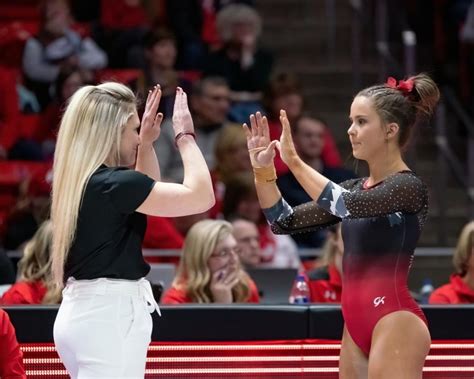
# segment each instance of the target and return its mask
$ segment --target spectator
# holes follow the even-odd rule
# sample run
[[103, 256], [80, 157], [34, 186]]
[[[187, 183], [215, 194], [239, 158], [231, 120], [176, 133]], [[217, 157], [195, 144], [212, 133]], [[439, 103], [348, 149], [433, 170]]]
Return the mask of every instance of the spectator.
[[7, 313], [2, 309], [0, 309], [0, 377], [7, 379], [26, 379], [26, 375], [23, 363], [23, 354], [21, 350], [15, 334], [15, 330], [11, 322]]
[[182, 0], [178, 1], [172, 0], [166, 0], [165, 4], [168, 21], [174, 33], [176, 34], [179, 48], [179, 53], [178, 64], [180, 69], [187, 70], [201, 70], [204, 56], [208, 51], [214, 49], [219, 43], [219, 36], [216, 29], [216, 15], [220, 9], [233, 3], [244, 3], [250, 5], [254, 4], [256, 0]]
[[[285, 109], [292, 126], [303, 114], [305, 105], [303, 93], [299, 82], [295, 76], [288, 72], [281, 72], [272, 76], [263, 94], [263, 103], [269, 126], [270, 140], [279, 140], [282, 130], [281, 124], [279, 120], [280, 110]], [[338, 149], [329, 128], [325, 124], [323, 148], [321, 152], [321, 159], [327, 167], [340, 167], [342, 163]], [[278, 175], [288, 172], [288, 168], [281, 159], [278, 153], [275, 159], [275, 166]]]
[[261, 33], [262, 23], [261, 17], [254, 8], [244, 4], [232, 4], [223, 8], [217, 15], [217, 27], [222, 44], [221, 48], [209, 55], [205, 62], [203, 71], [205, 76], [216, 75], [226, 78], [230, 87], [233, 104], [230, 118], [237, 122], [246, 122], [249, 114], [261, 109], [261, 98], [262, 92], [267, 84], [273, 67], [273, 56], [258, 45], [258, 39]]
[[241, 262], [245, 268], [252, 268], [260, 266], [261, 259], [260, 238], [258, 228], [254, 222], [241, 218], [232, 219], [233, 235], [237, 243], [236, 250]]
[[[227, 115], [230, 104], [230, 91], [224, 79], [216, 77], [209, 77], [199, 81], [194, 84], [190, 102], [191, 110], [195, 127], [196, 141], [206, 161], [208, 167], [214, 167], [214, 151], [216, 138], [220, 130], [229, 123], [227, 119]], [[167, 119], [163, 124], [160, 137], [155, 143], [154, 147], [159, 160], [163, 179], [174, 182], [182, 182], [183, 174], [182, 165], [174, 143], [174, 133], [170, 125], [171, 120]]]
[[41, 146], [42, 156], [44, 160], [52, 160], [54, 153], [56, 138], [61, 119], [62, 113], [67, 101], [74, 93], [79, 88], [87, 83], [87, 75], [81, 70], [76, 67], [65, 67], [60, 70], [54, 84], [54, 92], [52, 101], [42, 113], [40, 125], [35, 135], [35, 139]]
[[463, 304], [474, 303], [474, 220], [465, 225], [459, 237], [456, 249], [453, 258], [453, 262], [456, 272], [451, 275], [450, 279], [450, 283], [444, 285], [434, 290], [429, 299], [429, 304]]
[[222, 202], [224, 197], [226, 185], [233, 176], [240, 173], [251, 172], [251, 164], [248, 156], [246, 139], [244, 131], [240, 125], [228, 125], [220, 130], [215, 143], [215, 163], [214, 168], [211, 172], [216, 200], [215, 206], [210, 210], [210, 218], [217, 218], [221, 217], [222, 207]]
[[[337, 183], [357, 177], [354, 173], [341, 167], [327, 167], [324, 163], [321, 156], [324, 146], [324, 137], [326, 126], [322, 121], [308, 116], [304, 116], [296, 120], [292, 128], [293, 136], [296, 149], [302, 160], [311, 167], [334, 182]], [[308, 202], [312, 200], [290, 171], [278, 178], [277, 183], [282, 194], [287, 201], [292, 206], [296, 206]], [[297, 234], [292, 236], [297, 243], [299, 247], [320, 247], [325, 239], [325, 230], [320, 230], [309, 233]]]
[[175, 278], [170, 289], [164, 293], [162, 301], [165, 304], [196, 303], [221, 303], [225, 304], [246, 302], [253, 303], [259, 303], [259, 297], [256, 285], [242, 269], [236, 251], [237, 244], [232, 234], [232, 227], [227, 221], [213, 220], [202, 220], [191, 227], [185, 239], [183, 255]]
[[78, 33], [71, 29], [72, 20], [67, 0], [43, 0], [40, 5], [40, 13], [41, 17], [38, 35], [27, 40], [23, 55], [23, 68], [27, 85], [35, 93], [43, 109], [51, 101], [50, 86], [56, 79], [61, 69], [65, 67], [78, 67], [85, 70], [95, 70], [103, 68], [107, 65], [107, 56], [90, 37], [82, 38]]
[[191, 93], [191, 82], [181, 76], [179, 72], [174, 69], [176, 60], [177, 50], [175, 37], [171, 32], [165, 29], [156, 29], [147, 33], [144, 40], [145, 50], [144, 74], [142, 78], [138, 80], [137, 89], [142, 98], [146, 98], [146, 93], [157, 83], [161, 85], [162, 95], [159, 111], [166, 115], [172, 114], [176, 89], [179, 85], [187, 93]]
[[222, 212], [226, 220], [231, 220], [238, 217], [250, 220], [255, 223], [258, 227], [262, 252], [260, 267], [287, 268], [299, 268], [301, 263], [298, 254], [297, 246], [291, 237], [284, 235], [277, 235], [273, 234], [260, 209], [253, 178], [251, 173], [242, 173], [234, 176], [227, 184], [222, 207]]
[[341, 232], [340, 224], [329, 227], [323, 255], [318, 267], [312, 270], [307, 273], [308, 281], [310, 292], [310, 302], [337, 303], [341, 303], [342, 285], [342, 259], [344, 248]]
[[53, 232], [51, 222], [48, 220], [43, 223], [30, 241], [26, 244], [23, 256], [18, 265], [19, 280], [8, 291], [3, 294], [1, 301], [3, 305], [58, 303], [60, 300], [60, 295], [53, 287], [51, 277], [51, 262], [50, 257]]

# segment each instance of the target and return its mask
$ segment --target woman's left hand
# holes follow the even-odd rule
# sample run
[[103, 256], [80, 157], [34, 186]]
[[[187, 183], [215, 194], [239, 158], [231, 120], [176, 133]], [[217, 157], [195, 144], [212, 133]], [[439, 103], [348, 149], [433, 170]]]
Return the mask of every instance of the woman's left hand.
[[159, 85], [156, 85], [151, 91], [150, 89], [147, 99], [144, 112], [141, 123], [140, 136], [141, 144], [147, 144], [151, 145], [154, 141], [158, 139], [161, 131], [161, 125], [163, 118], [163, 113], [157, 113], [162, 93]]
[[286, 110], [280, 110], [280, 121], [282, 125], [282, 131], [280, 139], [276, 146], [284, 163], [289, 167], [293, 161], [299, 157], [296, 151], [292, 137], [291, 129], [289, 121], [286, 114]]

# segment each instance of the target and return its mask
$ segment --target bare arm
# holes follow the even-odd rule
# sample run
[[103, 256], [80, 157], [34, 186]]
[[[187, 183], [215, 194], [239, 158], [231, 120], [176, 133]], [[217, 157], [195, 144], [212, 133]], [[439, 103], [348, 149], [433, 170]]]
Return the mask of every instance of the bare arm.
[[157, 85], [149, 92], [146, 103], [145, 109], [142, 120], [140, 132], [140, 144], [138, 149], [136, 165], [135, 169], [147, 175], [156, 181], [161, 181], [161, 176], [160, 169], [157, 157], [153, 147], [153, 142], [159, 137], [160, 133], [161, 123], [163, 119], [163, 114], [157, 112], [162, 93], [159, 85]]
[[[207, 165], [201, 152], [191, 135], [187, 134], [178, 139], [177, 143], [184, 167], [184, 179], [182, 184], [159, 182], [155, 184], [150, 194], [137, 210], [139, 212], [151, 215], [170, 217], [174, 217], [187, 215], [204, 212], [213, 206], [215, 201], [210, 174]], [[191, 116], [188, 107], [186, 94], [179, 87], [176, 96], [173, 118], [173, 125], [176, 135], [181, 132], [192, 133], [194, 128]]]

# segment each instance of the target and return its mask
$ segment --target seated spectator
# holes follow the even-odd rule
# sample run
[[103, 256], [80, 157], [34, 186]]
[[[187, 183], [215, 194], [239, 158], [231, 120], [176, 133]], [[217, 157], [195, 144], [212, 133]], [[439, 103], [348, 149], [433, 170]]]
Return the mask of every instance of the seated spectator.
[[156, 29], [147, 33], [144, 39], [145, 55], [145, 60], [143, 70], [144, 75], [136, 84], [136, 89], [141, 98], [145, 99], [148, 92], [157, 83], [161, 85], [162, 96], [160, 102], [159, 111], [166, 115], [171, 115], [173, 110], [176, 87], [181, 87], [187, 93], [191, 93], [191, 82], [181, 76], [179, 72], [174, 69], [176, 60], [177, 50], [175, 37], [171, 32], [165, 29]]
[[252, 173], [242, 173], [236, 175], [227, 183], [222, 206], [222, 212], [226, 220], [231, 220], [237, 217], [247, 219], [255, 223], [258, 227], [260, 238], [261, 249], [262, 253], [260, 267], [285, 268], [299, 268], [301, 264], [298, 254], [298, 250], [296, 245], [292, 238], [287, 235], [275, 235], [271, 230], [262, 213], [258, 200]]
[[2, 309], [0, 309], [0, 377], [7, 379], [26, 379], [25, 369], [23, 365], [23, 354], [21, 350], [15, 334], [15, 330], [11, 322], [7, 313]]
[[53, 231], [51, 221], [48, 220], [43, 223], [30, 241], [26, 244], [23, 255], [18, 264], [18, 271], [19, 279], [8, 291], [3, 294], [1, 301], [2, 305], [29, 304], [37, 304], [58, 303], [60, 299], [60, 295], [53, 287], [52, 280], [50, 279], [51, 271], [51, 261], [50, 256]]
[[[196, 82], [193, 87], [193, 91], [190, 98], [190, 107], [195, 128], [196, 141], [207, 163], [208, 167], [214, 167], [214, 156], [215, 142], [221, 128], [229, 124], [227, 117], [230, 104], [229, 95], [229, 88], [224, 79], [217, 77], [209, 77]], [[180, 156], [176, 152], [173, 129], [170, 125], [172, 121], [168, 118], [162, 123], [160, 136], [154, 144], [154, 147], [159, 160], [162, 178], [172, 182], [181, 183], [183, 179], [183, 168]], [[164, 117], [172, 117], [165, 114]]]
[[[295, 75], [288, 72], [281, 72], [272, 76], [264, 91], [262, 101], [269, 126], [270, 140], [279, 140], [281, 135], [282, 129], [281, 123], [279, 117], [281, 108], [285, 110], [291, 126], [295, 125], [297, 120], [303, 115], [304, 109], [304, 95], [300, 84]], [[324, 142], [321, 154], [321, 158], [326, 167], [341, 167], [342, 161], [338, 149], [329, 128], [325, 124], [324, 137]], [[276, 170], [278, 175], [288, 172], [288, 167], [281, 159], [278, 151], [274, 161]]]
[[54, 83], [54, 93], [52, 101], [42, 113], [40, 125], [34, 137], [37, 142], [41, 144], [42, 155], [44, 160], [52, 160], [54, 153], [55, 143], [64, 107], [67, 101], [74, 93], [78, 89], [84, 85], [88, 84], [87, 77], [82, 70], [75, 67], [66, 67], [61, 69]]
[[321, 259], [318, 263], [319, 267], [312, 270], [307, 273], [308, 283], [310, 291], [310, 302], [337, 303], [341, 303], [342, 285], [342, 259], [344, 248], [341, 232], [341, 223], [334, 226], [329, 227], [323, 255]]
[[470, 304], [474, 303], [474, 221], [470, 221], [462, 230], [453, 256], [453, 262], [456, 272], [451, 275], [450, 279], [450, 283], [444, 285], [434, 290], [430, 296], [429, 300], [429, 304]]
[[239, 257], [240, 261], [245, 268], [254, 268], [259, 266], [261, 261], [261, 253], [259, 232], [257, 226], [251, 221], [241, 218], [234, 218], [231, 223], [233, 228], [233, 235], [237, 243], [236, 250]]
[[244, 4], [232, 4], [223, 8], [217, 15], [217, 28], [223, 46], [216, 51], [209, 54], [204, 64], [203, 72], [205, 76], [213, 75], [225, 77], [231, 90], [231, 98], [233, 102], [230, 119], [236, 122], [246, 122], [250, 114], [262, 109], [260, 101], [262, 93], [269, 79], [273, 66], [273, 56], [258, 45], [258, 39], [261, 33], [262, 23], [261, 17], [254, 8]]
[[[304, 162], [334, 182], [337, 183], [357, 177], [353, 172], [342, 167], [327, 167], [324, 163], [322, 157], [322, 153], [324, 146], [324, 136], [326, 128], [325, 124], [321, 121], [315, 118], [305, 116], [298, 118], [292, 127], [294, 143], [299, 155]], [[296, 206], [308, 202], [312, 200], [290, 171], [278, 177], [277, 182], [282, 195], [291, 206]], [[325, 239], [325, 231], [314, 231], [316, 232], [296, 234], [292, 236], [297, 243], [299, 247], [320, 247]]]
[[254, 6], [255, 0], [213, 0], [209, 1], [195, 0], [164, 0], [165, 5], [167, 20], [177, 39], [179, 50], [178, 65], [179, 69], [188, 70], [202, 70], [203, 59], [207, 51], [214, 50], [219, 43], [219, 36], [216, 29], [216, 15], [223, 7], [235, 3], [243, 3]]
[[199, 303], [219, 303], [223, 304], [238, 303], [259, 303], [258, 291], [255, 284], [241, 267], [236, 251], [236, 242], [232, 234], [232, 227], [228, 222], [217, 220], [203, 220], [192, 226], [185, 238], [183, 254], [172, 287], [163, 294], [162, 304]]
[[51, 101], [50, 87], [56, 79], [61, 69], [65, 67], [78, 67], [84, 70], [95, 70], [103, 68], [107, 65], [107, 56], [90, 37], [82, 38], [78, 33], [71, 29], [72, 21], [67, 0], [43, 0], [40, 5], [40, 13], [41, 17], [38, 35], [27, 40], [23, 55], [23, 69], [27, 85], [36, 95], [43, 109]]
[[226, 184], [231, 178], [237, 174], [251, 172], [251, 165], [247, 145], [246, 136], [241, 126], [236, 124], [230, 124], [220, 130], [215, 143], [215, 163], [214, 167], [211, 171], [211, 176], [213, 181], [216, 203], [210, 211], [210, 218], [221, 218], [222, 202], [224, 197]]

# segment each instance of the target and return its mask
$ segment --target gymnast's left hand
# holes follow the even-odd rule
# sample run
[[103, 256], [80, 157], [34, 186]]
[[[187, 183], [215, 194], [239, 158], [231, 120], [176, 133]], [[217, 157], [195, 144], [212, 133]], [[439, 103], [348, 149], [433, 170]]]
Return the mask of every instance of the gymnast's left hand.
[[161, 130], [161, 125], [163, 118], [163, 113], [157, 113], [162, 93], [160, 86], [156, 85], [148, 94], [144, 112], [141, 123], [140, 134], [140, 140], [142, 145], [151, 145], [159, 137]]

